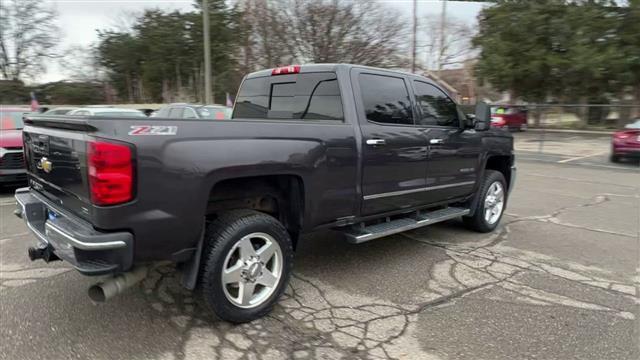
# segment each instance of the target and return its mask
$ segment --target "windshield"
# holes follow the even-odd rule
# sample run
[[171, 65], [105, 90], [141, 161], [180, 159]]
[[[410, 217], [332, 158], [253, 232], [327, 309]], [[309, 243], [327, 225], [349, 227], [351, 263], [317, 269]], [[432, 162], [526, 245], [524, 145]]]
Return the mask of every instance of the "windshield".
[[22, 119], [23, 115], [30, 113], [30, 111], [25, 109], [24, 111], [8, 111], [0, 109], [0, 130], [22, 129], [24, 126]]
[[627, 129], [640, 129], [640, 119], [636, 119], [635, 122], [628, 124], [624, 127]]
[[95, 114], [95, 116], [114, 117], [145, 117], [147, 116], [143, 113], [138, 111], [116, 111], [112, 112], [100, 112]]
[[202, 107], [197, 109], [197, 111], [201, 118], [221, 120], [222, 119], [230, 119], [231, 117], [232, 108], [222, 107]]

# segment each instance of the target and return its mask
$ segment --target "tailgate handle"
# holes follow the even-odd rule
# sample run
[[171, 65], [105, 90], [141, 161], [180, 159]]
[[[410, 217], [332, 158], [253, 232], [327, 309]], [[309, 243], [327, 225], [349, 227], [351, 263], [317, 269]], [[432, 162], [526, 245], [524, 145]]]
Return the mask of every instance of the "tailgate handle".
[[368, 145], [375, 146], [379, 146], [387, 144], [385, 143], [387, 142], [383, 139], [368, 139], [367, 141], [366, 139], [366, 144]]

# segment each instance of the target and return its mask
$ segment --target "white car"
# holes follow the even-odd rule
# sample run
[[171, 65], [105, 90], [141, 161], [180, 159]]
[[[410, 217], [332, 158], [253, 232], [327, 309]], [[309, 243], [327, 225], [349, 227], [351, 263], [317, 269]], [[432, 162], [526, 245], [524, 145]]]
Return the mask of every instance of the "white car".
[[147, 117], [143, 112], [135, 109], [120, 108], [108, 107], [83, 107], [85, 108], [80, 108], [67, 113], [67, 115], [99, 116], [118, 117]]

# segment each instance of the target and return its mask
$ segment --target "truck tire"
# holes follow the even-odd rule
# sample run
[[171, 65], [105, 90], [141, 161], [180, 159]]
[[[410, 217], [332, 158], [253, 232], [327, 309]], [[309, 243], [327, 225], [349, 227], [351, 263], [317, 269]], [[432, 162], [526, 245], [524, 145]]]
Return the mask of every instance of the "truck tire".
[[211, 311], [220, 319], [235, 323], [248, 322], [266, 315], [270, 311], [285, 289], [291, 272], [293, 260], [292, 242], [288, 233], [281, 223], [271, 216], [252, 210], [232, 210], [224, 213], [208, 224], [205, 235], [205, 250], [203, 254], [200, 277], [201, 290], [204, 301]]
[[501, 172], [493, 170], [486, 170], [482, 184], [479, 191], [480, 197], [475, 209], [473, 216], [469, 216], [463, 217], [463, 221], [466, 227], [478, 232], [485, 233], [493, 231], [499, 223], [506, 205], [507, 195], [507, 188], [505, 178]]

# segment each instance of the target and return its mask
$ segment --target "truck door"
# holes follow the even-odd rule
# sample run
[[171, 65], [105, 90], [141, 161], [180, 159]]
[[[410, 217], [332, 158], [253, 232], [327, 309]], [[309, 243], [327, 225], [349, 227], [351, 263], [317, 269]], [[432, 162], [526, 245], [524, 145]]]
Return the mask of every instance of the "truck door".
[[361, 212], [363, 216], [422, 205], [426, 199], [424, 190], [426, 179], [427, 145], [423, 127], [414, 125], [415, 110], [410, 99], [410, 83], [401, 75], [366, 69], [355, 69], [351, 71], [352, 84], [355, 90], [355, 98], [362, 138], [362, 192], [363, 198]]
[[481, 143], [481, 136], [472, 129], [463, 129], [460, 125], [462, 113], [458, 111], [457, 106], [444, 92], [432, 84], [414, 79], [413, 84], [415, 95], [415, 99], [418, 109], [417, 123], [428, 128], [424, 133], [428, 142], [428, 159], [426, 181], [429, 203], [435, 203], [467, 195], [471, 193], [477, 180], [478, 168], [480, 163]]

